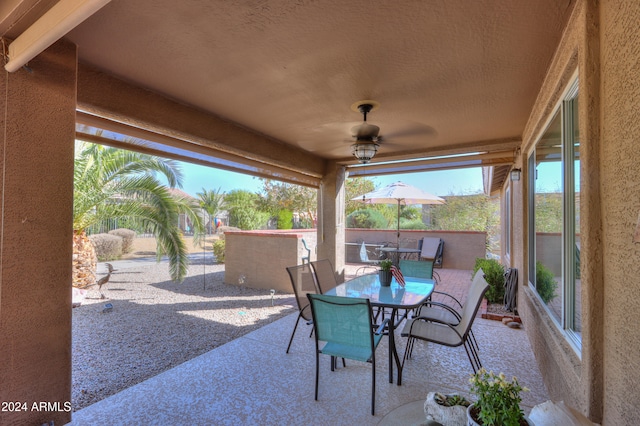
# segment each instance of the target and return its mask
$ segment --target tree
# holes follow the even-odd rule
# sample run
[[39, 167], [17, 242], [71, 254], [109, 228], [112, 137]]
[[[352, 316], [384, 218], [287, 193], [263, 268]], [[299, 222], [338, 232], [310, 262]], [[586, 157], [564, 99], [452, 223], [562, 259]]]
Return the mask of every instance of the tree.
[[166, 186], [157, 178], [158, 174], [165, 177], [170, 187], [180, 186], [182, 177], [178, 164], [174, 161], [134, 152], [87, 143], [77, 143], [74, 174], [74, 229], [76, 234], [82, 235], [87, 227], [114, 218], [124, 218], [149, 230], [155, 235], [157, 243], [157, 256], [168, 255], [170, 274], [173, 280], [183, 281], [188, 269], [187, 249], [178, 226], [178, 215], [184, 212], [190, 219], [194, 228], [194, 235], [199, 238], [202, 234], [202, 221], [196, 212], [197, 206], [189, 199], [172, 195]]
[[263, 187], [261, 191], [261, 204], [262, 210], [269, 212], [272, 217], [277, 216], [281, 210], [288, 210], [298, 214], [302, 219], [306, 218], [310, 224], [315, 224], [317, 217], [317, 190], [313, 188], [267, 179], [261, 179], [263, 183]]
[[245, 190], [232, 190], [225, 197], [225, 204], [229, 213], [229, 225], [234, 226], [243, 230], [248, 230], [259, 229], [265, 226], [270, 217], [269, 213], [259, 209], [260, 199], [259, 195]]
[[475, 231], [486, 232], [499, 221], [499, 216], [498, 212], [499, 206], [497, 199], [493, 200], [484, 194], [475, 194], [477, 195], [457, 196], [446, 196], [446, 204], [429, 206], [432, 222], [431, 229], [438, 230], [467, 231]]
[[428, 229], [439, 230], [466, 231], [478, 231], [487, 233], [487, 249], [492, 252], [499, 250], [496, 246], [499, 241], [500, 228], [499, 199], [495, 198], [491, 198], [483, 194], [477, 194], [475, 195], [453, 196], [451, 195], [446, 197], [446, 204], [429, 206], [429, 213], [431, 217], [431, 223]]
[[368, 209], [357, 210], [349, 214], [346, 218], [346, 227], [351, 228], [380, 229], [383, 229], [387, 226], [388, 222], [380, 212], [376, 210], [366, 208]]
[[211, 226], [213, 218], [221, 211], [224, 206], [224, 194], [220, 187], [216, 190], [207, 190], [202, 187], [202, 191], [196, 194], [199, 198], [199, 203], [201, 208], [206, 211], [209, 217], [209, 233], [212, 233], [212, 229]]
[[[355, 211], [363, 208], [363, 202], [353, 200], [351, 199], [375, 190], [375, 184], [371, 179], [362, 177], [358, 177], [354, 178], [347, 178], [345, 184], [345, 214], [347, 216]], [[373, 207], [372, 205], [367, 207]]]

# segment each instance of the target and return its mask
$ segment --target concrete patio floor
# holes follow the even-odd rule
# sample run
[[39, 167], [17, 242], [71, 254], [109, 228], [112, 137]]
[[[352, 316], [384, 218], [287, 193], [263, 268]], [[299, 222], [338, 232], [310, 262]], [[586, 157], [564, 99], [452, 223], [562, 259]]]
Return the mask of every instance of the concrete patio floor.
[[[384, 419], [384, 424], [393, 424], [393, 415], [406, 407], [414, 413], [417, 421], [423, 420], [421, 403], [430, 391], [469, 395], [468, 380], [472, 370], [463, 348], [452, 348], [421, 342], [416, 345], [413, 358], [406, 363], [401, 387], [388, 382], [387, 338], [383, 340], [377, 352], [376, 381], [376, 416], [370, 414], [371, 365], [347, 360], [347, 367], [330, 372], [329, 357], [321, 356], [319, 400], [314, 400], [315, 349], [313, 338], [309, 338], [309, 326], [301, 325], [288, 355], [285, 351], [297, 314], [292, 314], [121, 392], [74, 413], [71, 425], [109, 424], [114, 425], [166, 424], [181, 425], [295, 424], [300, 425], [377, 425]], [[518, 377], [519, 382], [531, 390], [522, 395], [525, 412], [549, 398], [524, 330], [508, 328], [500, 322], [477, 318], [473, 328], [479, 344], [482, 363], [487, 369]], [[437, 290], [456, 292], [469, 284], [470, 271], [439, 270], [442, 280]], [[398, 350], [402, 356], [406, 340], [397, 335]], [[347, 276], [353, 271], [348, 267]]]

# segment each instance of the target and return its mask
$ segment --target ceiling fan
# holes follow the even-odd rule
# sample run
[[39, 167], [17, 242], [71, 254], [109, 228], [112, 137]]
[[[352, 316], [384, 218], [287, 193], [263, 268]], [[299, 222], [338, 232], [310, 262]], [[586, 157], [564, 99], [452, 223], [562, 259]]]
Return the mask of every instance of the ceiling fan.
[[363, 123], [351, 129], [352, 134], [356, 141], [351, 146], [353, 155], [357, 158], [360, 163], [365, 164], [369, 163], [372, 158], [376, 154], [382, 140], [382, 138], [379, 134], [380, 128], [367, 122], [367, 114], [376, 108], [380, 105], [374, 101], [361, 101], [353, 104], [352, 109], [357, 109], [363, 116]]

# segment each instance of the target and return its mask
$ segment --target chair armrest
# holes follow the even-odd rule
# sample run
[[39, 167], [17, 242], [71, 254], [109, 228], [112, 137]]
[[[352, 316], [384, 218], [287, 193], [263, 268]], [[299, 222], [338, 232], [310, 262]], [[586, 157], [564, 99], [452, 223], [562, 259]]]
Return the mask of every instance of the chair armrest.
[[390, 319], [391, 318], [387, 318], [382, 321], [382, 322], [374, 333], [374, 334], [378, 335], [383, 334], [385, 327], [387, 326]]
[[443, 303], [431, 301], [427, 301], [421, 306], [432, 306], [436, 307], [441, 308], [450, 312], [451, 313], [460, 321], [461, 317], [460, 313], [455, 310], [455, 309], [448, 305]]
[[454, 300], [457, 305], [462, 309], [463, 307], [459, 300], [450, 294], [448, 293], [435, 290], [431, 293], [440, 294], [446, 296]]

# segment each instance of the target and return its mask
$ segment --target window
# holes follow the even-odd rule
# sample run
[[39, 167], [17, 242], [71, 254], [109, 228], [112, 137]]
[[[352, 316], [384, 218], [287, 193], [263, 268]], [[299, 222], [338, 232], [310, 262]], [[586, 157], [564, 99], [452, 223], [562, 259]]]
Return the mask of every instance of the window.
[[578, 85], [576, 81], [566, 95], [528, 159], [529, 175], [529, 236], [529, 262], [530, 280], [551, 316], [574, 344], [579, 348], [581, 340], [580, 230], [580, 213], [579, 209], [580, 193], [580, 143], [578, 127]]
[[505, 253], [508, 258], [511, 254], [511, 228], [512, 224], [511, 217], [511, 211], [512, 207], [511, 198], [510, 187], [507, 187], [505, 194], [505, 239], [504, 238], [505, 244]]

